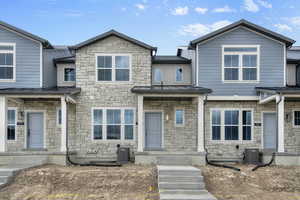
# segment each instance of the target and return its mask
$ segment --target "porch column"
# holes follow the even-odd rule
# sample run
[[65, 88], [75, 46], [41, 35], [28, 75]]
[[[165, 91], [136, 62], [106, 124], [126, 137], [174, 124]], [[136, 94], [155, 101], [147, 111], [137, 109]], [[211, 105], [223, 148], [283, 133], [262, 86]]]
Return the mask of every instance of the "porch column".
[[144, 141], [143, 120], [144, 122], [143, 117], [143, 101], [144, 99], [142, 95], [139, 95], [138, 98], [138, 147], [137, 151], [139, 152], [143, 152], [144, 148]]
[[67, 103], [65, 97], [61, 97], [61, 152], [66, 152], [67, 133]]
[[198, 135], [198, 139], [197, 150], [198, 152], [202, 152], [206, 151], [204, 149], [204, 98], [203, 96], [199, 96], [198, 99], [198, 110], [197, 125], [198, 129], [197, 131]]
[[6, 144], [7, 126], [7, 98], [4, 96], [0, 96], [0, 152], [5, 152], [6, 150]]
[[278, 144], [277, 151], [279, 152], [283, 152], [285, 151], [284, 146], [284, 122], [285, 124], [284, 117], [285, 119], [284, 109], [285, 97], [283, 96], [279, 96], [279, 94], [276, 98], [277, 108], [277, 116], [278, 120], [277, 120]]

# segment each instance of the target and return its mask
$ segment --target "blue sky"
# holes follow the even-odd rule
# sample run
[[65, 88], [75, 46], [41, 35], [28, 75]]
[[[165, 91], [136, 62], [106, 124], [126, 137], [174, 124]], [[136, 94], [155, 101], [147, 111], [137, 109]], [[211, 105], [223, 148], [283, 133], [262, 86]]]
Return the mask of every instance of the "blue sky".
[[243, 18], [285, 35], [300, 42], [300, 0], [10, 0], [6, 0], [1, 4], [0, 11], [0, 19], [8, 23], [28, 31], [49, 40], [52, 44], [73, 45], [94, 36], [109, 30], [114, 29], [158, 48], [158, 54], [175, 54], [177, 46], [183, 45], [187, 45], [189, 41], [223, 26]]

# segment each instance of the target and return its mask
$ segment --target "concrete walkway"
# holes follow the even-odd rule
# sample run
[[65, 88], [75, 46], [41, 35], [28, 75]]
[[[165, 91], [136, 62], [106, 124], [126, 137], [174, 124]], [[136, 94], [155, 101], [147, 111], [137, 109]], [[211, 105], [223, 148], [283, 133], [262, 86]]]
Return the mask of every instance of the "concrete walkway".
[[191, 166], [187, 166], [157, 165], [158, 173], [158, 184], [160, 196], [160, 200], [218, 200], [214, 196], [209, 193], [205, 188], [205, 184], [203, 180], [203, 176], [201, 174], [201, 170], [197, 168]]

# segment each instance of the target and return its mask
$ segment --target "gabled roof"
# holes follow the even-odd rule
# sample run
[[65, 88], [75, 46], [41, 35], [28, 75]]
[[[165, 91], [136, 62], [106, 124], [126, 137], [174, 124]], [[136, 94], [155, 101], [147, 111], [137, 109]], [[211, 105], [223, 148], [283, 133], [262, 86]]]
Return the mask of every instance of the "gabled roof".
[[152, 59], [152, 64], [190, 64], [191, 62], [191, 60], [180, 56], [153, 56]]
[[53, 48], [49, 41], [40, 37], [30, 33], [26, 31], [11, 25], [6, 23], [2, 21], [0, 21], [0, 28], [1, 26], [7, 29], [18, 33], [32, 39], [41, 43], [42, 43], [45, 48]]
[[190, 42], [190, 46], [194, 47], [196, 44], [207, 40], [212, 38], [218, 35], [231, 30], [237, 27], [242, 26], [248, 28], [257, 32], [265, 35], [276, 40], [284, 43], [288, 46], [292, 46], [291, 45], [296, 42], [294, 40], [277, 33], [260, 26], [252, 23], [246, 20], [243, 19], [224, 27], [210, 33], [194, 40]]
[[112, 30], [109, 31], [92, 38], [89, 39], [85, 41], [71, 47], [71, 49], [75, 49], [75, 50], [90, 44], [106, 38], [110, 36], [115, 36], [123, 39], [128, 41], [145, 48], [148, 49], [153, 50], [157, 50], [157, 48], [149, 45], [147, 44], [130, 37], [126, 35], [116, 31], [112, 29]]

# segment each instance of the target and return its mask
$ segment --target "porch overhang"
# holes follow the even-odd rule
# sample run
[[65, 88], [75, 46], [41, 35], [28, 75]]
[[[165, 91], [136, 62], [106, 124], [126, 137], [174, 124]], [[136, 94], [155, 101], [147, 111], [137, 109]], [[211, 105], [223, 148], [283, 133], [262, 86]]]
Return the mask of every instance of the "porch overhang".
[[162, 85], [160, 86], [136, 86], [131, 89], [132, 92], [135, 93], [146, 96], [149, 95], [149, 96], [156, 95], [161, 96], [159, 95], [164, 95], [169, 96], [167, 95], [187, 96], [192, 95], [190, 96], [196, 95], [194, 96], [200, 95], [204, 95], [212, 92], [211, 89], [206, 89], [208, 88], [189, 86], [191, 85], [185, 86], [172, 86]]
[[81, 90], [80, 88], [70, 87], [54, 87], [52, 88], [10, 88], [0, 89], [0, 95], [12, 96], [17, 95], [34, 95], [38, 96], [49, 95], [55, 95], [59, 96], [64, 95], [75, 95], [81, 92]]

